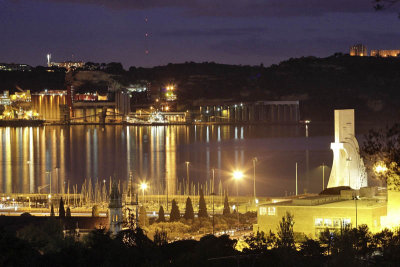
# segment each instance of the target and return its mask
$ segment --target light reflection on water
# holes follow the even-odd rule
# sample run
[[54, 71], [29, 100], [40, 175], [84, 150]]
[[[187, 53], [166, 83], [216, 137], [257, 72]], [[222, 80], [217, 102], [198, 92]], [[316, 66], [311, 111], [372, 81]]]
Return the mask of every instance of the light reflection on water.
[[[257, 195], [278, 196], [294, 192], [295, 162], [299, 163], [299, 193], [307, 187], [309, 192], [319, 192], [322, 188], [322, 163], [330, 165], [332, 161], [332, 154], [329, 148], [333, 136], [326, 134], [330, 130], [323, 130], [324, 134], [314, 133], [310, 127], [310, 137], [306, 139], [304, 126], [232, 126], [228, 125], [198, 126], [73, 126], [68, 127], [56, 126], [37, 128], [0, 128], [0, 192], [38, 192], [38, 187], [43, 187], [42, 192], [48, 192], [51, 179], [51, 192], [61, 192], [66, 184], [78, 184], [78, 189], [85, 179], [91, 179], [93, 185], [96, 181], [100, 183], [111, 176], [125, 182], [131, 173], [135, 181], [144, 180], [149, 181], [151, 190], [155, 193], [168, 189], [169, 194], [173, 194], [186, 177], [186, 161], [190, 161], [189, 170], [190, 180], [196, 183], [210, 182], [213, 167], [215, 171], [215, 183], [217, 188], [220, 181], [229, 192], [236, 193], [234, 185], [230, 178], [232, 169], [241, 169], [245, 171], [246, 179], [240, 182], [239, 194], [252, 194], [253, 167], [252, 162], [253, 157], [259, 158], [256, 167]], [[329, 177], [329, 169], [325, 168], [325, 177]]]

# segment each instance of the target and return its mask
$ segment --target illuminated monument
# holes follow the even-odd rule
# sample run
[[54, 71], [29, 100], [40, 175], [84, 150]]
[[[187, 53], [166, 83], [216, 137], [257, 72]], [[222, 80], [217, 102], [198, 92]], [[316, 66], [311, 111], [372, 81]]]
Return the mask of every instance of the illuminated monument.
[[109, 212], [109, 229], [111, 233], [115, 235], [120, 231], [122, 230], [123, 215], [122, 210], [122, 197], [115, 182], [114, 182], [112, 186], [111, 195], [110, 193]]
[[[318, 194], [308, 194], [271, 199], [268, 203], [258, 205], [257, 224], [252, 225], [254, 232], [260, 231], [266, 233], [276, 230], [282, 218], [288, 212], [294, 216], [294, 232], [303, 233], [316, 239], [326, 230], [339, 232], [346, 225], [354, 227], [364, 224], [374, 233], [381, 231], [385, 226], [392, 226], [400, 211], [400, 195], [390, 194], [386, 203], [386, 189], [374, 187], [367, 187], [367, 178], [363, 161], [360, 156], [358, 143], [355, 137], [354, 124], [354, 110], [335, 110], [335, 142], [331, 144], [334, 155], [332, 170], [327, 189]], [[351, 189], [341, 187], [350, 185]]]
[[334, 154], [332, 168], [328, 184], [328, 188], [343, 186], [348, 186], [354, 189], [359, 189], [367, 186], [367, 177], [363, 161], [359, 153], [359, 146], [355, 137], [354, 114], [354, 109], [349, 109], [345, 110], [335, 110], [334, 117], [335, 115], [335, 142], [330, 144]]

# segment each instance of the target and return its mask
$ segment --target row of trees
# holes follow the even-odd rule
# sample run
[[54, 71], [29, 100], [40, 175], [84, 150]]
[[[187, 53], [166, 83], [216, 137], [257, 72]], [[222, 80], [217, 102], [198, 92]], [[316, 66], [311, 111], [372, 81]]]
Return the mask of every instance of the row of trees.
[[400, 263], [400, 233], [399, 229], [393, 231], [386, 229], [375, 234], [371, 233], [367, 225], [361, 225], [356, 228], [352, 228], [348, 225], [341, 228], [340, 230], [334, 231], [327, 229], [321, 233], [317, 239], [313, 239], [306, 236], [297, 234], [293, 231], [294, 219], [292, 215], [288, 213], [282, 219], [277, 229], [277, 235], [271, 232], [267, 234], [263, 232], [258, 232], [245, 240], [244, 253], [254, 253], [262, 256], [259, 258], [267, 258], [277, 254], [286, 255], [285, 264], [293, 266], [298, 262], [304, 262], [304, 258], [307, 258], [307, 262], [317, 266], [323, 265], [328, 266], [392, 266]]
[[276, 233], [257, 233], [240, 242], [225, 235], [218, 237], [211, 235], [205, 235], [199, 241], [191, 240], [183, 240], [171, 242], [167, 242], [167, 232], [158, 230], [154, 235], [153, 240], [149, 239], [140, 228], [131, 227], [118, 233], [115, 237], [103, 229], [92, 231], [82, 239], [76, 239], [69, 235], [63, 236], [61, 221], [51, 217], [41, 225], [28, 225], [14, 233], [4, 228], [0, 230], [0, 266], [130, 266], [263, 266], [396, 266], [400, 261], [400, 232], [386, 229], [373, 235], [365, 224], [356, 228], [344, 227], [338, 231], [334, 232], [326, 230], [316, 240], [297, 234], [293, 230], [295, 220], [291, 214], [286, 214], [278, 225]]
[[[169, 221], [174, 222], [178, 221], [182, 218], [189, 221], [193, 221], [195, 217], [195, 214], [191, 198], [188, 196], [186, 200], [185, 211], [182, 217], [181, 212], [177, 203], [175, 199], [172, 200], [172, 204], [171, 209]], [[209, 218], [206, 202], [204, 196], [203, 190], [201, 188], [200, 191], [199, 205], [198, 214], [198, 218]], [[166, 222], [165, 216], [165, 212], [163, 206], [160, 206], [158, 216], [157, 222]], [[227, 195], [225, 195], [223, 215], [230, 215], [230, 209]], [[145, 217], [145, 210], [146, 209], [142, 208], [140, 214]]]

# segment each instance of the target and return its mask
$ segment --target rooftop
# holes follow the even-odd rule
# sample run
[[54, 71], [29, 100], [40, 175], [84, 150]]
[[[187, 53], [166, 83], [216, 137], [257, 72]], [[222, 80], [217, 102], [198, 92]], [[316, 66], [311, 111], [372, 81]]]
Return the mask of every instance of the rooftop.
[[[320, 195], [318, 196], [309, 196], [301, 198], [297, 198], [288, 200], [285, 200], [281, 202], [276, 202], [260, 205], [263, 206], [278, 206], [295, 207], [293, 206], [300, 207], [312, 207], [335, 208], [344, 208], [349, 207], [354, 208], [355, 200], [342, 199], [340, 196], [333, 195]], [[380, 206], [385, 206], [386, 202], [379, 198], [361, 198], [357, 200], [357, 204], [358, 208], [374, 208]]]

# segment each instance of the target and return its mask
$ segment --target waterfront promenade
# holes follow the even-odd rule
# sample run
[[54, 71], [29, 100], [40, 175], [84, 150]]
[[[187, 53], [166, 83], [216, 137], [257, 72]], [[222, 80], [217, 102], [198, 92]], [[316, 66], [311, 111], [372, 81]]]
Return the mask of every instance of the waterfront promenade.
[[[86, 216], [91, 215], [93, 206], [97, 206], [101, 216], [106, 216], [108, 205], [108, 201], [87, 201], [82, 194], [48, 194], [10, 193], [11, 194], [0, 193], [0, 215], [8, 215], [13, 216], [28, 212], [40, 216], [49, 216], [52, 203], [56, 214], [57, 212], [60, 199], [63, 198], [65, 207], [70, 207], [72, 214], [78, 216]], [[160, 205], [165, 209], [166, 213], [170, 212], [172, 199], [176, 201], [181, 211], [184, 212], [187, 195], [147, 195], [139, 194], [137, 201], [140, 206], [144, 205], [148, 213], [157, 215]], [[238, 205], [240, 214], [250, 211], [256, 211], [256, 206], [252, 197], [244, 196], [234, 197], [229, 197], [229, 204], [232, 209]], [[216, 214], [222, 213], [224, 202], [224, 196], [204, 196], [208, 211], [211, 215], [214, 202], [214, 210]], [[135, 195], [131, 200], [124, 195], [124, 205], [129, 206], [136, 205], [136, 200]], [[193, 205], [195, 212], [198, 209], [199, 197], [191, 195]], [[257, 201], [264, 203], [269, 201], [269, 198], [262, 197]]]

